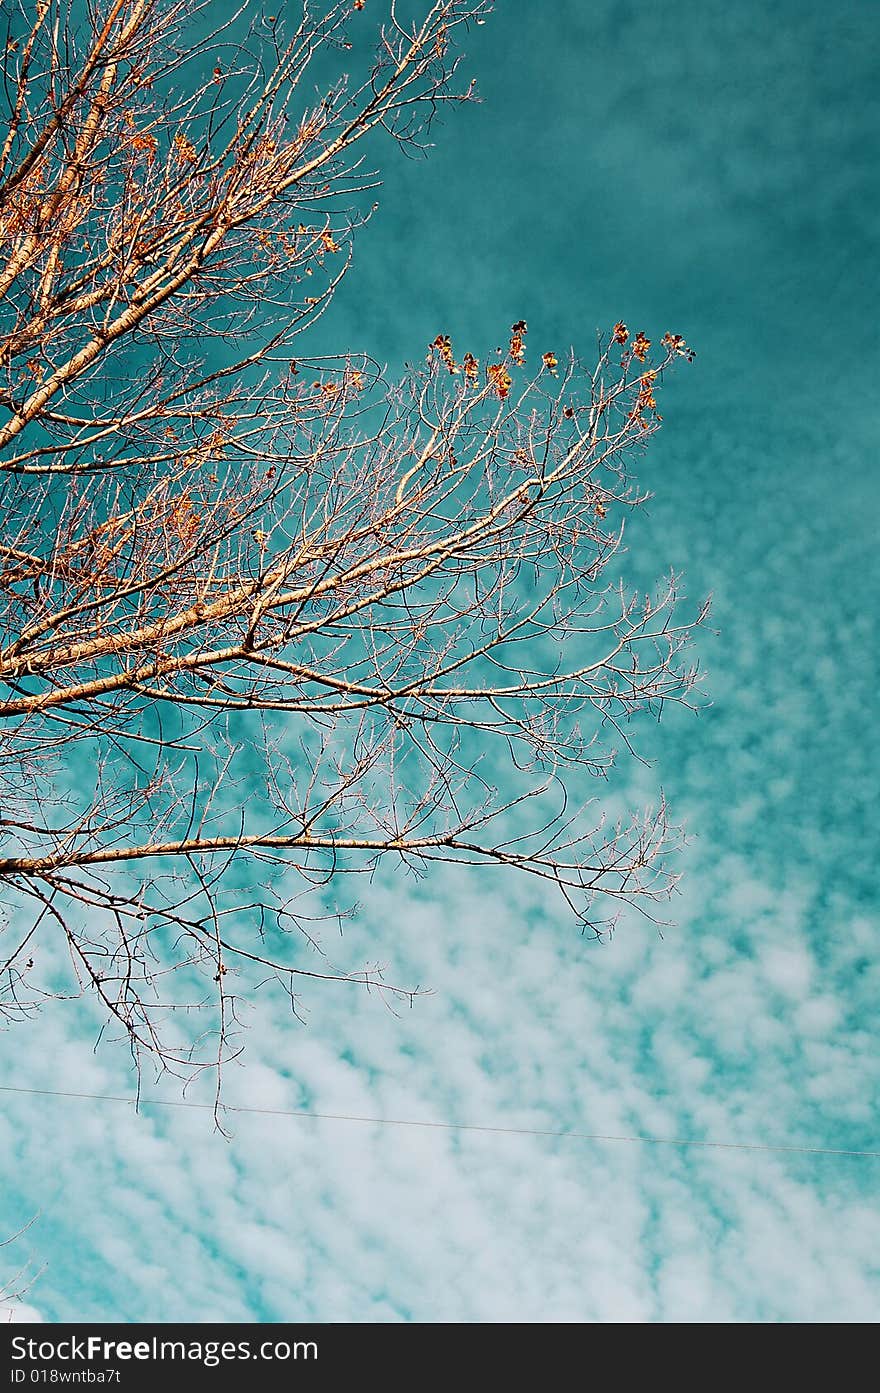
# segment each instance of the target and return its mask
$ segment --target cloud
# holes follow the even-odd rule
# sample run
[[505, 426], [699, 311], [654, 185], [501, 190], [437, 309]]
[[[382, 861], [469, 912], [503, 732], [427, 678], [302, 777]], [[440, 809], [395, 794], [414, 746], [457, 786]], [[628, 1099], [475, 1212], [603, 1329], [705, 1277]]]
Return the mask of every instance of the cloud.
[[41, 1323], [44, 1319], [43, 1315], [34, 1307], [23, 1302], [8, 1303], [0, 1301], [0, 1324], [6, 1323], [13, 1324], [24, 1324]]
[[[873, 1269], [880, 1219], [872, 1203], [873, 1162], [426, 1130], [289, 1118], [235, 1115], [230, 1145], [213, 1135], [208, 1114], [11, 1096], [4, 1145], [25, 1206], [39, 1196], [43, 1213], [31, 1246], [44, 1245], [50, 1263], [34, 1296], [54, 1318], [173, 1319], [181, 1310], [197, 1320], [679, 1320], [869, 1318], [877, 1303]], [[663, 941], [631, 922], [608, 949], [589, 947], [522, 890], [483, 900], [465, 878], [450, 877], [436, 903], [382, 884], [371, 897], [369, 918], [355, 933], [433, 985], [436, 993], [399, 1019], [366, 996], [328, 989], [313, 999], [310, 1026], [297, 1028], [279, 1009], [255, 1013], [245, 1067], [228, 1074], [227, 1100], [257, 1106], [540, 1128], [809, 1145], [841, 1142], [875, 1065], [861, 1033], [841, 1027], [846, 1004], [831, 975], [817, 997], [815, 961], [796, 918], [775, 950], [765, 948], [773, 887], [751, 885], [752, 921], [721, 917], [724, 904], [740, 902], [742, 867], [733, 857], [712, 877], [694, 866], [680, 926]], [[40, 1026], [44, 1046], [17, 1075], [37, 1086], [121, 1091], [126, 1077], [119, 1056], [103, 1050], [96, 1060], [59, 1010]], [[824, 1018], [820, 1061], [795, 1023], [812, 1010]], [[704, 941], [691, 914], [708, 888], [715, 931]], [[833, 1076], [834, 1088], [820, 1099], [804, 1097], [804, 1080]]]

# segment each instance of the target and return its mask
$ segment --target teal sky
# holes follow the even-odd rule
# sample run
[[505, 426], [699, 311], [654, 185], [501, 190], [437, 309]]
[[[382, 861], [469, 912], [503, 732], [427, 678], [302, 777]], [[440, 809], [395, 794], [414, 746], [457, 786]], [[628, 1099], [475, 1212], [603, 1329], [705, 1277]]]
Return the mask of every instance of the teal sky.
[[[622, 768], [609, 793], [612, 805], [649, 802], [661, 786], [693, 835], [670, 930], [625, 921], [608, 947], [586, 944], [561, 909], [521, 884], [438, 873], [419, 886], [389, 877], [374, 884], [335, 958], [387, 962], [391, 980], [421, 981], [434, 991], [399, 1019], [373, 998], [314, 991], [303, 1027], [270, 1003], [254, 1009], [244, 1065], [228, 1075], [227, 1099], [267, 1107], [789, 1146], [878, 1150], [877, 740], [877, 290], [880, 18], [875, 2], [566, 0], [551, 5], [505, 0], [467, 49], [483, 104], [449, 114], [426, 163], [376, 149], [386, 177], [379, 213], [360, 237], [354, 269], [313, 340], [315, 352], [362, 347], [395, 370], [441, 331], [482, 355], [524, 316], [532, 347], [591, 351], [596, 329], [620, 318], [654, 336], [681, 331], [699, 352], [663, 391], [664, 426], [638, 471], [656, 497], [630, 532], [629, 575], [648, 582], [671, 565], [686, 571], [690, 596], [714, 592], [713, 630], [699, 640], [713, 705], [698, 718], [676, 714], [642, 741], [655, 764]], [[4, 1233], [40, 1213], [25, 1239], [0, 1254], [10, 1270], [30, 1256], [43, 1270], [26, 1300], [43, 1319], [356, 1320], [875, 1320], [880, 1298], [880, 1160], [731, 1152], [240, 1117], [230, 1144], [212, 1132], [209, 1114], [4, 1094], [0, 1127]], [[0, 1039], [4, 1083], [117, 1094], [131, 1089], [123, 1051], [94, 1044], [94, 1019], [58, 1009]]]

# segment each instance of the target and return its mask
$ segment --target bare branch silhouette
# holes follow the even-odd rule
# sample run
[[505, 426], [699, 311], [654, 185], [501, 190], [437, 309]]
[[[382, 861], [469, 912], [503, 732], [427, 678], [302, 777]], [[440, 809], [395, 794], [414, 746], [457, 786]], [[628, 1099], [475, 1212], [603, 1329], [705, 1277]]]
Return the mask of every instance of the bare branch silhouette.
[[[439, 105], [471, 96], [457, 78], [456, 37], [487, 5], [439, 0], [408, 25], [391, 4], [361, 79], [330, 82], [316, 101], [306, 96], [362, 15], [360, 5], [306, 6], [286, 31], [245, 4], [222, 33], [204, 32], [210, 8], [193, 0], [103, 0], [80, 31], [64, 6], [41, 0], [30, 32], [8, 31], [7, 132], [0, 156], [0, 506], [0, 871], [8, 911], [0, 942], [0, 1005], [8, 1020], [29, 1016], [46, 996], [93, 994], [133, 1048], [171, 1068], [218, 1067], [237, 1047], [240, 983], [280, 982], [296, 1010], [301, 978], [352, 980], [405, 1000], [375, 969], [343, 973], [314, 956], [321, 920], [347, 914], [339, 887], [389, 858], [419, 873], [436, 861], [515, 870], [551, 883], [584, 926], [600, 935], [625, 901], [652, 913], [672, 887], [666, 808], [611, 822], [596, 808], [587, 777], [606, 777], [617, 746], [633, 752], [632, 717], [692, 701], [698, 671], [685, 652], [699, 613], [682, 619], [675, 575], [650, 595], [629, 591], [616, 577], [626, 515], [644, 501], [629, 466], [659, 424], [655, 396], [666, 370], [692, 350], [671, 332], [656, 346], [619, 323], [601, 339], [592, 365], [527, 348], [527, 325], [514, 324], [504, 353], [457, 355], [447, 334], [396, 384], [367, 356], [293, 357], [293, 342], [319, 318], [340, 281], [375, 178], [362, 164], [363, 139], [383, 134], [418, 149]], [[48, 935], [66, 943], [72, 968], [67, 989], [39, 977], [38, 946]], [[196, 1042], [180, 1023], [195, 1010], [206, 1017]]]

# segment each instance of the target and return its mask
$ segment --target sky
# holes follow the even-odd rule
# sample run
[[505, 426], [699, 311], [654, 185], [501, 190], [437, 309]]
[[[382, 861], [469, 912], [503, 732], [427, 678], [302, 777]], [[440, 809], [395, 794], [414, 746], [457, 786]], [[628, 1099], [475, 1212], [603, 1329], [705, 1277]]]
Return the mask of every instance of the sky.
[[[880, 1151], [876, 1004], [880, 987], [876, 893], [878, 756], [871, 728], [877, 681], [876, 335], [880, 28], [874, 3], [564, 0], [551, 6], [506, 0], [467, 45], [483, 104], [450, 113], [424, 163], [384, 150], [382, 203], [313, 350], [361, 347], [396, 369], [441, 331], [484, 352], [524, 316], [531, 343], [590, 352], [597, 330], [621, 318], [652, 336], [681, 331], [699, 354], [663, 391], [664, 426], [638, 470], [655, 497], [630, 531], [626, 575], [647, 582], [675, 565], [695, 599], [714, 593], [711, 627], [698, 641], [712, 704], [699, 717], [677, 712], [642, 739], [652, 764], [622, 767], [608, 797], [616, 805], [649, 803], [661, 787], [691, 836], [666, 930], [627, 918], [604, 947], [584, 940], [561, 907], [517, 880], [438, 871], [420, 885], [388, 875], [374, 882], [336, 957], [387, 962], [391, 979], [422, 982], [432, 993], [396, 1017], [377, 998], [332, 988], [308, 994], [306, 1024], [255, 1000], [243, 1063], [227, 1074], [226, 1100], [262, 1107], [519, 1128], [823, 1149]], [[260, 1321], [873, 1321], [880, 1301], [880, 1159], [425, 1129], [238, 1114], [227, 1142], [202, 1110], [141, 1107], [13, 1093], [0, 1094], [0, 1213], [4, 1233], [34, 1223], [0, 1254], [0, 1281], [28, 1262], [35, 1277], [14, 1319]], [[58, 1007], [0, 1037], [0, 1082], [11, 1087], [131, 1095], [124, 1050], [95, 1043], [96, 1016]]]

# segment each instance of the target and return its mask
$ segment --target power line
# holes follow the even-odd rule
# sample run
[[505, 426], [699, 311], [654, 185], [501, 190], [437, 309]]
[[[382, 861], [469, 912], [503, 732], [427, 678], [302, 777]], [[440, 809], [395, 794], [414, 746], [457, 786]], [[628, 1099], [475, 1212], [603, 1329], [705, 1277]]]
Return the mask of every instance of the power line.
[[[477, 1124], [353, 1115], [301, 1110], [265, 1108], [242, 1105], [220, 1104], [216, 1110], [223, 1113], [249, 1114], [334, 1121], [359, 1124], [510, 1135], [533, 1136], [551, 1138], [729, 1150], [880, 1159], [880, 1151], [827, 1148], [778, 1144], [746, 1143], [637, 1135], [607, 1134], [484, 1125]], [[123, 1096], [0, 1085], [0, 1091], [8, 1093], [113, 1102], [139, 1107], [143, 1105], [173, 1108], [185, 1108], [214, 1111], [215, 1104], [184, 1100], [134, 1099]]]

